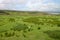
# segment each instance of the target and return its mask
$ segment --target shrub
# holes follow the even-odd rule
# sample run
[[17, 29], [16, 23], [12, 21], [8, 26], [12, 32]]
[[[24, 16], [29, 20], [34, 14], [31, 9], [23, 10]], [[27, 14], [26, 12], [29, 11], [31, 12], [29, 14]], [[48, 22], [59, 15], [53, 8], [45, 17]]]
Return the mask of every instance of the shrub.
[[0, 34], [1, 37], [3, 37], [3, 34]]
[[33, 17], [29, 18], [22, 20], [25, 22], [37, 24], [40, 24], [39, 19], [38, 17]]
[[12, 33], [5, 32], [5, 36], [8, 37], [14, 36], [16, 34], [14, 32]]
[[0, 30], [0, 33], [7, 32], [9, 30]]
[[23, 24], [20, 24], [16, 25], [16, 26], [12, 28], [12, 30], [19, 31], [28, 29], [27, 25]]
[[28, 31], [25, 30], [22, 32], [26, 33]]
[[23, 37], [27, 37], [26, 36], [23, 32]]
[[59, 39], [60, 40], [60, 30], [57, 30], [53, 31], [47, 31], [43, 33], [47, 33], [49, 36], [50, 37], [55, 39]]
[[34, 29], [29, 28], [28, 31], [32, 31]]
[[5, 35], [8, 35], [7, 31], [6, 33], [5, 31]]
[[40, 27], [38, 27], [38, 30], [40, 30]]
[[15, 34], [15, 32], [13, 32], [12, 35], [13, 37]]
[[15, 19], [13, 18], [9, 18], [10, 23], [11, 22], [15, 22]]
[[19, 35], [16, 35], [16, 37], [19, 37]]
[[4, 11], [0, 11], [0, 15], [11, 15], [9, 13]]
[[58, 27], [60, 27], [60, 24], [57, 24]]

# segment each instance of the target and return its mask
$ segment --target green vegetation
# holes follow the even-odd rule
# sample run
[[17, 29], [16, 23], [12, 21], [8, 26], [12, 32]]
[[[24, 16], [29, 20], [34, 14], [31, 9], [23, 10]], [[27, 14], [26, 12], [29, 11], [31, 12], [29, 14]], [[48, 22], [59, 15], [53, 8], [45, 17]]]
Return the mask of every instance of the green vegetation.
[[49, 37], [53, 38], [57, 40], [57, 39], [60, 40], [60, 30], [56, 30], [54, 31], [46, 31], [45, 34], [46, 32], [49, 36]]
[[[47, 15], [47, 14], [44, 14], [44, 12], [19, 12], [19, 11], [17, 11], [15, 12], [15, 11], [1, 11], [0, 13], [3, 13], [3, 14], [0, 14], [0, 40], [60, 40], [60, 16], [57, 16], [57, 15]], [[8, 13], [10, 15], [4, 14], [4, 13]], [[41, 13], [41, 14], [38, 14]], [[34, 14], [34, 13], [36, 13]], [[43, 13], [43, 14], [42, 13]], [[42, 15], [41, 15], [42, 14]], [[23, 16], [22, 16], [23, 15]], [[37, 16], [38, 15], [38, 16]]]
[[12, 30], [19, 31], [23, 30], [23, 31], [27, 29], [28, 29], [27, 25], [19, 24], [13, 28], [11, 28]]
[[40, 21], [38, 17], [30, 17], [32, 18], [23, 19], [24, 22], [32, 23], [36, 24], [40, 24], [40, 22], [38, 21]]

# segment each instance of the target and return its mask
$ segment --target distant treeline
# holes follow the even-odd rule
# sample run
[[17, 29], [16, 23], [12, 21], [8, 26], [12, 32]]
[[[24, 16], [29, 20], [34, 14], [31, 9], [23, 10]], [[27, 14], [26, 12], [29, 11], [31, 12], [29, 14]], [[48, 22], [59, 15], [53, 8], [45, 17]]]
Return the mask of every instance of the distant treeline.
[[0, 10], [0, 15], [42, 15], [40, 14], [45, 15], [49, 15], [51, 14], [47, 12], [43, 12], [35, 11], [20, 11], [8, 10]]
[[1, 11], [0, 9], [0, 15], [9, 15], [9, 13], [5, 11]]

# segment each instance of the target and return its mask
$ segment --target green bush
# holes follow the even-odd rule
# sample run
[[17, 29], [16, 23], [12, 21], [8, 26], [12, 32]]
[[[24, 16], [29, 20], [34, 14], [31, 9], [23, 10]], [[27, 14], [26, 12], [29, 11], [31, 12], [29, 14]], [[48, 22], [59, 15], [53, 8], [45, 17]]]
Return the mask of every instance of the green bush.
[[33, 17], [29, 18], [22, 20], [25, 22], [37, 24], [40, 24], [39, 20], [40, 21], [38, 17]]
[[38, 30], [40, 30], [40, 27], [38, 27]]
[[28, 28], [28, 31], [32, 31], [33, 29], [32, 28]]
[[16, 35], [16, 37], [19, 37], [19, 35]]
[[22, 31], [25, 33], [28, 31], [24, 30]]
[[3, 34], [0, 34], [1, 37], [3, 37]]
[[9, 30], [0, 30], [0, 33], [7, 32]]
[[0, 19], [0, 26], [2, 26], [6, 24], [6, 23], [5, 19], [1, 18]]
[[49, 31], [43, 32], [49, 35], [49, 37], [56, 39], [59, 39], [60, 40], [60, 30], [57, 30], [53, 31]]
[[23, 31], [29, 28], [28, 27], [28, 26], [24, 24], [19, 24], [17, 25], [11, 29], [15, 31], [19, 31], [23, 30]]
[[14, 31], [13, 33], [4, 32], [6, 33], [4, 34], [6, 37], [10, 37], [15, 35]]
[[23, 32], [23, 37], [27, 37], [26, 36]]
[[15, 19], [13, 18], [9, 18], [10, 23], [11, 22], [15, 22]]

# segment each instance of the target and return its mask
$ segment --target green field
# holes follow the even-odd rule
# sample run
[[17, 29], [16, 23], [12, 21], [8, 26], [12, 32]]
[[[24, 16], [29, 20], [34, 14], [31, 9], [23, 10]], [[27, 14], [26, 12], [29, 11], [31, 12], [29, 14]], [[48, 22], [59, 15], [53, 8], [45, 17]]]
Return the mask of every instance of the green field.
[[[0, 40], [60, 40], [60, 16], [54, 15], [47, 15], [33, 16], [29, 16], [31, 15], [27, 16], [13, 15], [0, 15]], [[12, 14], [13, 14], [13, 13], [12, 12]]]

